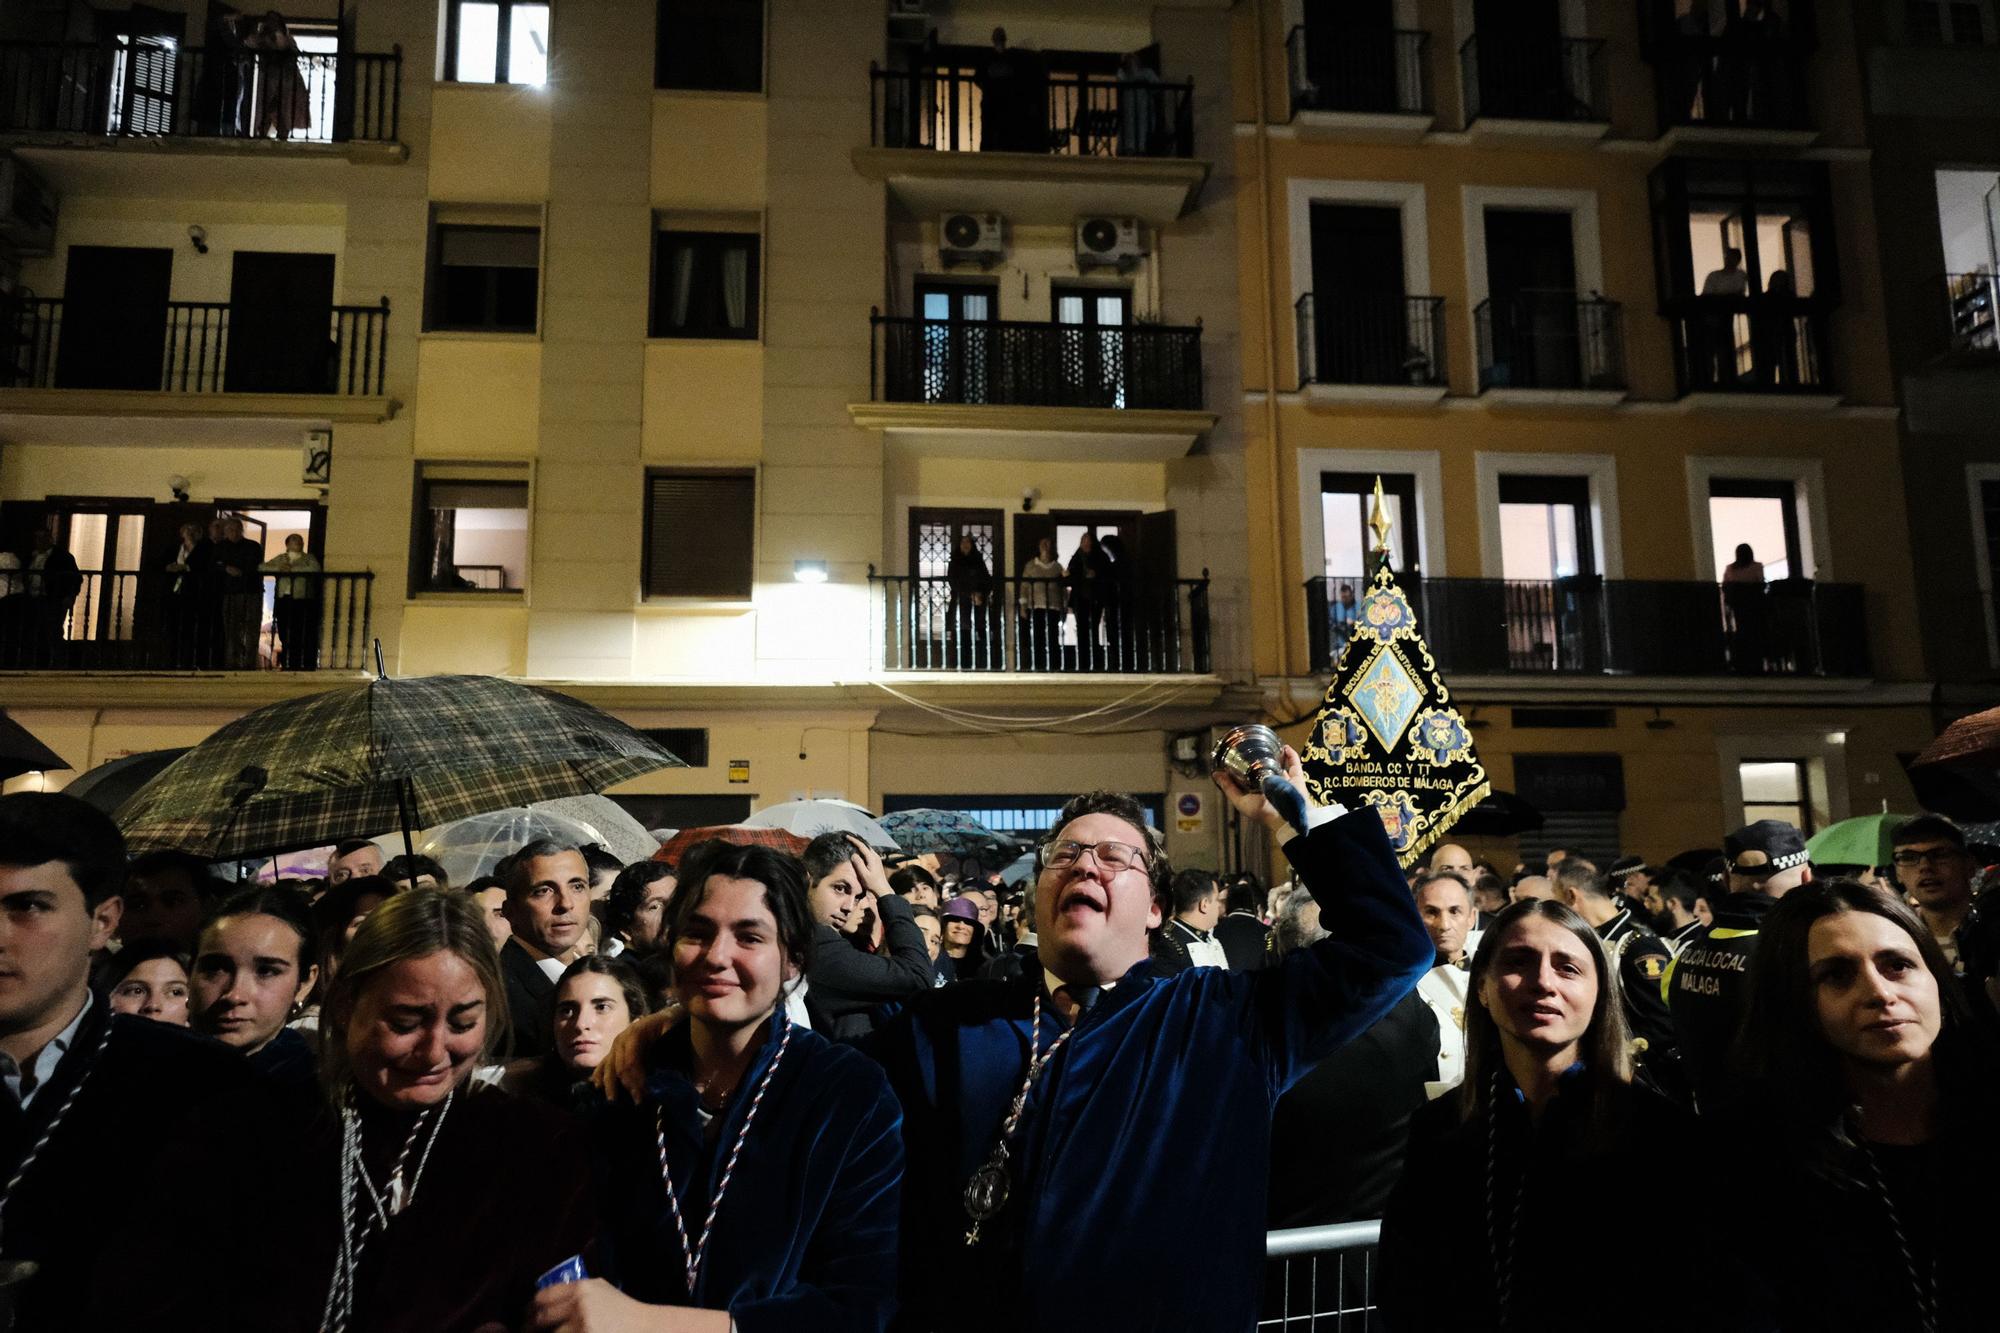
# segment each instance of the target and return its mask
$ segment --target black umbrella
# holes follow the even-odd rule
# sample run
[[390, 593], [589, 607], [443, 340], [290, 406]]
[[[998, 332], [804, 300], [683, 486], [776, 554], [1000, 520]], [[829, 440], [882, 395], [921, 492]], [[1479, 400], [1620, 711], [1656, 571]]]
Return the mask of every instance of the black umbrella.
[[0, 713], [0, 780], [32, 772], [70, 769], [70, 765], [18, 723]]
[[186, 752], [186, 747], [141, 752], [111, 760], [87, 771], [64, 787], [64, 793], [84, 800], [105, 813], [112, 814], [171, 763]]
[[1512, 792], [1493, 790], [1464, 813], [1452, 827], [1452, 831], [1466, 836], [1500, 837], [1538, 830], [1543, 827], [1543, 816], [1537, 808]]

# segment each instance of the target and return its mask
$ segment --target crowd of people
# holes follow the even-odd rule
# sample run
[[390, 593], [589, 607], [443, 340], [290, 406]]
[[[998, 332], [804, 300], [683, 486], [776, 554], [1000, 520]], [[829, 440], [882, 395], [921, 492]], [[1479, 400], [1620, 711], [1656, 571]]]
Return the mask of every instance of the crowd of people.
[[[1927, 815], [1898, 828], [1890, 866], [1839, 875], [1811, 864], [1797, 829], [1767, 819], [1731, 834], [1721, 855], [1597, 864], [1563, 849], [1507, 875], [1448, 844], [1406, 873], [1371, 810], [1314, 809], [1301, 834], [1259, 794], [1218, 775], [1226, 799], [1282, 846], [1290, 881], [1175, 867], [1136, 801], [1101, 791], [1068, 802], [1020, 885], [823, 833], [797, 853], [710, 840], [667, 862], [624, 864], [597, 846], [531, 841], [464, 885], [430, 859], [342, 841], [320, 880], [227, 885], [197, 856], [163, 850], [130, 857], [109, 817], [60, 793], [0, 796], [1, 1313], [16, 1329], [1247, 1329], [1266, 1300], [1265, 1230], [1382, 1217], [1377, 1322], [1388, 1328], [1968, 1329], [1987, 1326], [1976, 1266], [2000, 1230], [1974, 1207], [1994, 1176], [2000, 913], [1975, 893], [1978, 860], [1955, 824]], [[1604, 1229], [1622, 1203], [1637, 1227]]]

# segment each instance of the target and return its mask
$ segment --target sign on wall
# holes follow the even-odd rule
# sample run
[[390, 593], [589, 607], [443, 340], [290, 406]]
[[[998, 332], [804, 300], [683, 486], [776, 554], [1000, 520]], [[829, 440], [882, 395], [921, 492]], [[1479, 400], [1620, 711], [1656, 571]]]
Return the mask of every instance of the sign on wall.
[[303, 442], [302, 465], [302, 484], [311, 486], [330, 485], [332, 436], [331, 430], [315, 430], [306, 433]]

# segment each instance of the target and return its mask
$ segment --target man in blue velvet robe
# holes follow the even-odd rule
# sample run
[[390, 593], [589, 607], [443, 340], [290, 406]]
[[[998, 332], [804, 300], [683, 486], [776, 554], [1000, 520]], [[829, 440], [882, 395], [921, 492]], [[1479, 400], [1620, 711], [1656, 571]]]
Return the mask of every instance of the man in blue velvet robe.
[[[1262, 796], [1217, 777], [1238, 811], [1276, 832], [1300, 881], [1315, 894], [1329, 937], [1256, 973], [1199, 968], [1162, 980], [1151, 975], [1146, 932], [1159, 926], [1171, 871], [1136, 802], [1101, 792], [1069, 802], [1049, 845], [1071, 841], [1091, 850], [1038, 876], [1036, 915], [1043, 975], [958, 985], [920, 997], [867, 1041], [902, 1101], [908, 1160], [901, 1239], [903, 1311], [895, 1327], [907, 1330], [1245, 1330], [1254, 1326], [1263, 1259], [1270, 1120], [1275, 1099], [1324, 1056], [1386, 1015], [1432, 963], [1433, 950], [1377, 815], [1318, 811], [1310, 833], [1297, 837]], [[1047, 1052], [1075, 1013], [1071, 1038], [1037, 1078], [1009, 1152], [1009, 1200], [969, 1244], [965, 1185], [989, 1159], [1029, 1063], [1031, 1013], [1041, 997], [1040, 1049]], [[1115, 870], [1095, 850], [1111, 841], [1144, 850], [1143, 859]], [[1285, 750], [1287, 777], [1304, 791], [1296, 753]], [[1192, 1236], [1203, 1236], [1203, 1263], [1187, 1261]]]

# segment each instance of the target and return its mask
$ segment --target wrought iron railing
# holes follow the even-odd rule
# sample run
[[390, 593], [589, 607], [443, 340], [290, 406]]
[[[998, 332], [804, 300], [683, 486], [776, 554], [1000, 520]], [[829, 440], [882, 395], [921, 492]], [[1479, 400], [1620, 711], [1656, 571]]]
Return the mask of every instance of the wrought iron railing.
[[1474, 317], [1481, 390], [1504, 389], [1618, 390], [1625, 386], [1621, 305], [1597, 296], [1581, 297], [1570, 291], [1525, 291], [1488, 299], [1475, 306]]
[[1444, 297], [1364, 294], [1351, 295], [1307, 293], [1295, 304], [1299, 380], [1301, 384], [1436, 387], [1446, 383]]
[[[1862, 586], [1795, 579], [1759, 584], [1618, 580], [1589, 576], [1540, 581], [1405, 576], [1400, 582], [1416, 609], [1420, 626], [1441, 667], [1483, 674], [1868, 676], [1871, 672]], [[1308, 637], [1314, 672], [1329, 672], [1355, 628], [1355, 606], [1367, 595], [1368, 579], [1358, 575], [1309, 579], [1305, 585]]]
[[1003, 151], [1064, 156], [1186, 158], [1193, 154], [1192, 83], [1069, 74], [995, 80], [982, 73], [959, 69], [884, 70], [871, 65], [871, 144], [878, 147], [923, 149], [952, 152]]
[[1812, 125], [1806, 79], [1806, 47], [1788, 39], [1731, 34], [1677, 34], [1656, 43], [1653, 56], [1661, 127], [1688, 126], [1783, 129], [1806, 129]]
[[1381, 1224], [1373, 1220], [1271, 1231], [1266, 1234], [1266, 1276], [1257, 1333], [1368, 1333], [1380, 1323], [1374, 1318], [1376, 1306], [1375, 1271]]
[[1121, 408], [1199, 409], [1203, 403], [1200, 326], [1131, 325], [1093, 326], [1046, 322], [930, 320], [871, 313], [871, 388], [876, 401], [951, 404]]
[[358, 670], [364, 668], [371, 631], [373, 573], [336, 572], [203, 577], [192, 573], [84, 571], [71, 589], [34, 572], [0, 572], [0, 670], [75, 671], [168, 670]]
[[1303, 24], [1293, 28], [1286, 43], [1292, 110], [1385, 114], [1427, 114], [1432, 111], [1428, 31], [1335, 27], [1323, 28]]
[[1460, 48], [1465, 121], [1469, 125], [1480, 117], [1571, 122], [1601, 122], [1609, 120], [1609, 98], [1602, 38], [1517, 37], [1504, 34], [1474, 34]]
[[954, 594], [949, 578], [876, 574], [871, 567], [869, 578], [881, 668], [894, 671], [1118, 672], [1152, 674], [1204, 674], [1212, 670], [1207, 576], [1153, 584], [1134, 579], [1107, 597], [1075, 597], [1064, 579], [1001, 578], [992, 580], [986, 592]]
[[119, 136], [272, 139], [295, 143], [398, 140], [402, 59], [400, 46], [387, 53], [316, 53], [179, 47], [142, 39], [129, 43], [0, 42], [0, 131]]
[[1944, 275], [1941, 284], [1946, 303], [1948, 347], [1951, 352], [1991, 354], [2000, 350], [2000, 279], [1990, 272]]
[[1670, 303], [1665, 311], [1673, 330], [1678, 388], [1681, 393], [1710, 392], [1753, 393], [1828, 393], [1834, 390], [1829, 359], [1829, 319], [1824, 307], [1795, 297], [1686, 297]]
[[[331, 306], [326, 342], [287, 359], [291, 367], [275, 381], [261, 373], [253, 383], [243, 383], [245, 372], [231, 373], [232, 305], [221, 302], [170, 302], [150, 307], [151, 317], [164, 319], [157, 364], [135, 362], [90, 344], [72, 345], [66, 361], [63, 340], [65, 302], [61, 297], [0, 300], [0, 385], [19, 388], [112, 388], [179, 393], [250, 391], [375, 396], [384, 392], [389, 303], [385, 296], [377, 306]], [[148, 318], [144, 311], [133, 310], [133, 318]]]

